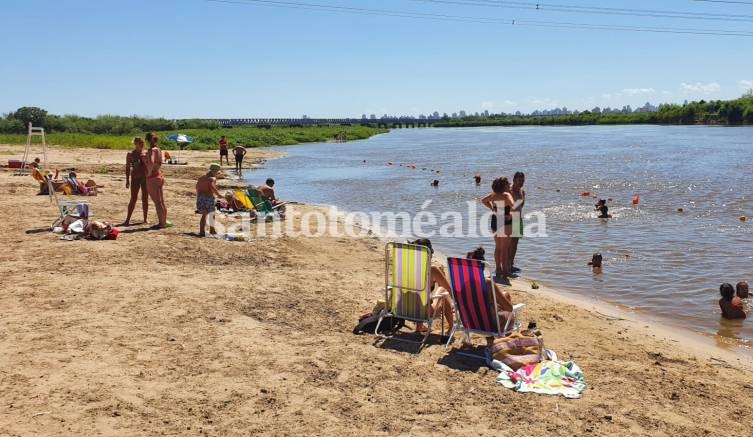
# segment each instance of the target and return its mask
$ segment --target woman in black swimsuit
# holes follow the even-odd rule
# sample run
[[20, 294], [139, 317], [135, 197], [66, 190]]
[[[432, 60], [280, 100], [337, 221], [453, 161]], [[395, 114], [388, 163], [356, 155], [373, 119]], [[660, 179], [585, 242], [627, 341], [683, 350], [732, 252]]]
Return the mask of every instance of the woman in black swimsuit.
[[[509, 255], [510, 251], [512, 228], [512, 221], [511, 208], [514, 204], [513, 198], [510, 192], [510, 183], [506, 177], [495, 179], [492, 183], [492, 192], [486, 196], [481, 200], [483, 204], [494, 212], [491, 218], [491, 228], [494, 233], [495, 249], [494, 257], [495, 261], [495, 274], [499, 277], [507, 277], [512, 275], [512, 267]], [[498, 224], [499, 219], [503, 220], [504, 226], [499, 229]], [[504, 214], [499, 214], [498, 210], [498, 206], [502, 206]]]

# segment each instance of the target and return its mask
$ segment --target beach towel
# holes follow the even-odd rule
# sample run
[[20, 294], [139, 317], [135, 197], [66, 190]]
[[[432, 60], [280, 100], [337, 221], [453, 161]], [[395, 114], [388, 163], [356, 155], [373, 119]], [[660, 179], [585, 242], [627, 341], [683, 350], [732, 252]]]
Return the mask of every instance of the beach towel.
[[525, 366], [515, 371], [503, 365], [500, 374], [496, 377], [496, 382], [510, 389], [520, 392], [530, 392], [543, 394], [558, 395], [573, 399], [580, 398], [582, 393], [587, 388], [582, 370], [573, 361], [563, 362], [546, 360], [539, 363]]

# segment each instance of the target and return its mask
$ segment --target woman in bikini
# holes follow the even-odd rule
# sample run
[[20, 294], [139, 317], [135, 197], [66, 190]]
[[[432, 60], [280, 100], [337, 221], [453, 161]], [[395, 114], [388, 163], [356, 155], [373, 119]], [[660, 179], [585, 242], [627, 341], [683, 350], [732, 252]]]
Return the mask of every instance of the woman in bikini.
[[[495, 273], [497, 277], [507, 277], [512, 275], [512, 266], [510, 260], [510, 253], [512, 226], [512, 220], [511, 209], [514, 204], [514, 200], [510, 192], [510, 185], [509, 180], [505, 177], [495, 179], [492, 183], [492, 192], [483, 198], [481, 201], [484, 205], [494, 212], [491, 218], [491, 229], [494, 234], [495, 248], [494, 258], [495, 262]], [[498, 210], [498, 206], [503, 206], [503, 214], [499, 214]], [[503, 220], [503, 225], [499, 227], [498, 223], [499, 219]]]
[[164, 177], [161, 171], [161, 167], [163, 159], [162, 151], [158, 146], [158, 137], [156, 133], [150, 132], [145, 136], [150, 145], [150, 147], [146, 155], [146, 185], [147, 191], [155, 206], [159, 223], [152, 228], [158, 229], [167, 228], [167, 211], [164, 199], [163, 189], [164, 185]]
[[146, 164], [145, 166], [146, 155], [144, 151], [144, 142], [142, 138], [136, 137], [133, 141], [134, 149], [126, 155], [126, 188], [130, 188], [131, 196], [128, 206], [127, 217], [122, 225], [126, 226], [130, 224], [130, 220], [133, 212], [140, 192], [142, 197], [143, 223], [147, 222], [149, 200], [147, 191], [146, 176]]

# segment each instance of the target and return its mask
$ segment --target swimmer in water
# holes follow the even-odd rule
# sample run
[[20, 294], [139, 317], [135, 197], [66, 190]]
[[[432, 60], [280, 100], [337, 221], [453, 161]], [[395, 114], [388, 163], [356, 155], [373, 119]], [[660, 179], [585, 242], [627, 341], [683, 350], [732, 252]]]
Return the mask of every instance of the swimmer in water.
[[594, 253], [592, 257], [592, 260], [587, 264], [592, 267], [593, 273], [599, 274], [602, 270], [602, 261], [603, 259], [601, 254], [599, 253]]
[[606, 200], [602, 199], [600, 199], [596, 205], [595, 204], [594, 209], [600, 211], [600, 216], [599, 214], [598, 218], [612, 218], [611, 214], [608, 213], [608, 208], [606, 204]]
[[735, 295], [736, 292], [732, 285], [728, 283], [723, 283], [720, 287], [721, 298], [719, 301], [722, 317], [728, 319], [745, 319], [747, 316], [747, 311], [745, 311], [742, 301], [739, 297]]

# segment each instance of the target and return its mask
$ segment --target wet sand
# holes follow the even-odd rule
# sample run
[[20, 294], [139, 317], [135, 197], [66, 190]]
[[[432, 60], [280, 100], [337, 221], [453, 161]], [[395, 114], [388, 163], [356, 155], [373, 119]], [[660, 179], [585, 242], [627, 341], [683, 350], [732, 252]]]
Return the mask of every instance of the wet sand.
[[[47, 231], [57, 212], [46, 196], [36, 196], [38, 186], [29, 176], [15, 177], [10, 170], [0, 171], [0, 204], [7, 213], [1, 236], [0, 273], [5, 283], [0, 299], [0, 435], [302, 435], [362, 434], [557, 435], [750, 435], [749, 413], [753, 408], [753, 376], [749, 359], [644, 322], [607, 305], [567, 301], [554, 289], [531, 290], [528, 280], [516, 280], [510, 290], [514, 301], [526, 303], [523, 320], [534, 319], [543, 332], [546, 345], [565, 359], [572, 359], [584, 370], [588, 389], [581, 400], [512, 392], [494, 383], [495, 372], [455, 354], [460, 340], [448, 351], [434, 338], [419, 354], [402, 344], [350, 333], [359, 316], [383, 298], [384, 243], [374, 238], [260, 238], [240, 243], [196, 238], [198, 219], [194, 214], [194, 180], [216, 156], [210, 152], [185, 152], [179, 155], [191, 165], [166, 168], [166, 197], [171, 230], [152, 231], [142, 224], [123, 229], [117, 241], [63, 241]], [[106, 189], [90, 200], [97, 219], [118, 223], [124, 219], [128, 196], [122, 173], [123, 150], [54, 149], [48, 157], [59, 168], [76, 167], [80, 178], [91, 176]], [[0, 156], [20, 157], [21, 147], [0, 146]], [[251, 150], [250, 158], [272, 158], [265, 151]], [[261, 182], [268, 175], [261, 171], [249, 175]], [[292, 205], [303, 213], [313, 207]]]

